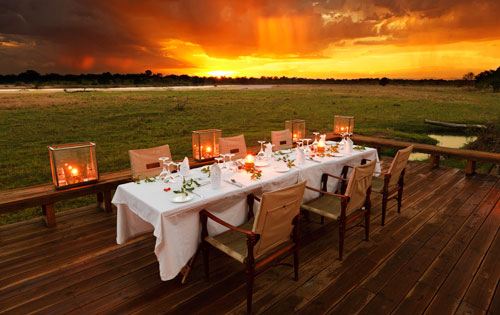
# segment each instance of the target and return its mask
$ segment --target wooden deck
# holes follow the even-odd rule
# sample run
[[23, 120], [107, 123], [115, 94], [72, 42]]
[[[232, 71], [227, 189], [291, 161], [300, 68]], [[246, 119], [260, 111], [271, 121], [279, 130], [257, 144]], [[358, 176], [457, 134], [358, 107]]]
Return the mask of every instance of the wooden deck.
[[[269, 270], [255, 280], [254, 309], [256, 313], [285, 314], [296, 312], [304, 314], [330, 313], [335, 314], [409, 314], [500, 313], [500, 232], [500, 176], [478, 175], [466, 178], [460, 170], [445, 167], [431, 170], [427, 164], [411, 162], [408, 166], [402, 213], [398, 216], [391, 201], [385, 227], [380, 227], [380, 197], [373, 199], [371, 241], [363, 242], [363, 229], [348, 231], [343, 262], [338, 261], [338, 226], [327, 220], [322, 226], [318, 217], [311, 216], [311, 221], [302, 223], [302, 241], [300, 279], [293, 282], [293, 269], [283, 265]], [[216, 251], [211, 251], [211, 283], [204, 282], [201, 259], [196, 263], [187, 285], [181, 285], [179, 278], [166, 282], [160, 281], [156, 259], [153, 253], [154, 238], [150, 235], [141, 236], [124, 245], [116, 245], [116, 214], [99, 212], [96, 207], [86, 207], [59, 214], [57, 228], [47, 229], [40, 219], [7, 226], [0, 227], [0, 313], [24, 314], [35, 312], [51, 314], [70, 313], [143, 313], [213, 313], [244, 313], [246, 304], [243, 266]]]

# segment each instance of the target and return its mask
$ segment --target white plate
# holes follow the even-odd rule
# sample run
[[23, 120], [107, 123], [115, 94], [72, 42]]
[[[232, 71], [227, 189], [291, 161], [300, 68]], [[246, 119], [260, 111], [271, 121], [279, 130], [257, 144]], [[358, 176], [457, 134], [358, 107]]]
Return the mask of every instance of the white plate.
[[277, 172], [284, 173], [289, 171], [291, 169], [287, 167], [273, 167], [273, 170]]
[[187, 195], [182, 194], [178, 194], [171, 197], [170, 196], [170, 201], [174, 202], [175, 203], [182, 203], [187, 202], [193, 199], [193, 196], [191, 195], [185, 196]]
[[335, 141], [331, 141], [329, 140], [324, 142], [326, 143], [324, 144], [329, 145], [333, 145], [337, 143]]
[[255, 161], [255, 166], [258, 167], [264, 167], [270, 164], [266, 161]]
[[282, 150], [276, 151], [281, 153], [284, 154], [289, 154], [293, 151], [290, 149], [284, 149], [286, 150]]

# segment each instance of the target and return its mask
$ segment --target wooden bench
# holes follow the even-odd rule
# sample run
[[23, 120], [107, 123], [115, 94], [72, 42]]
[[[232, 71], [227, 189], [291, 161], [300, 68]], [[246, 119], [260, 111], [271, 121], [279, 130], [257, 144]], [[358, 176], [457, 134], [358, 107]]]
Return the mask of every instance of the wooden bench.
[[[112, 192], [118, 185], [132, 181], [130, 169], [121, 171], [101, 174], [99, 182], [94, 184], [74, 188], [65, 190], [56, 190], [53, 184], [46, 184], [5, 191], [0, 191], [0, 213], [15, 211], [31, 207], [41, 206], [44, 219], [48, 227], [52, 227], [56, 225], [54, 209], [54, 203], [60, 201], [95, 194], [97, 197], [97, 202], [104, 211], [112, 211], [111, 201], [112, 197]], [[500, 164], [500, 154], [486, 152], [439, 147], [431, 145], [406, 142], [389, 139], [378, 138], [358, 135], [354, 135], [352, 139], [355, 143], [377, 148], [380, 154], [382, 147], [395, 149], [399, 149], [414, 145], [414, 152], [418, 152], [430, 154], [430, 165], [432, 168], [439, 167], [439, 161], [441, 156], [459, 159], [466, 160], [466, 176], [475, 174], [476, 161]], [[193, 168], [202, 166], [211, 162], [196, 162], [190, 158], [190, 166]], [[326, 139], [333, 140], [338, 140], [339, 136], [329, 132]], [[248, 152], [258, 152], [258, 147], [248, 148]]]
[[[0, 191], [0, 213], [10, 212], [38, 206], [42, 206], [42, 215], [47, 227], [55, 227], [56, 223], [54, 205], [56, 202], [95, 194], [97, 198], [97, 202], [100, 208], [107, 212], [112, 212], [112, 191], [116, 189], [118, 185], [132, 181], [131, 170], [127, 169], [122, 171], [105, 173], [100, 174], [100, 178], [97, 183], [63, 190], [56, 190], [53, 184], [45, 184], [4, 191]], [[196, 162], [190, 159], [190, 167], [199, 167], [211, 162]]]
[[[380, 138], [358, 135], [353, 135], [351, 138], [355, 144], [361, 144], [376, 148], [380, 152], [382, 147], [386, 148], [399, 149], [405, 148], [411, 145], [414, 145], [413, 152], [416, 152], [430, 154], [430, 164], [431, 168], [435, 168], [439, 167], [440, 157], [452, 158], [466, 161], [466, 165], [465, 174], [468, 176], [475, 174], [476, 162], [485, 162], [500, 165], [500, 154], [481, 151], [470, 150], [442, 147], [426, 144], [414, 143], [389, 139]], [[331, 133], [326, 137], [330, 139], [338, 139], [338, 136], [336, 136]]]

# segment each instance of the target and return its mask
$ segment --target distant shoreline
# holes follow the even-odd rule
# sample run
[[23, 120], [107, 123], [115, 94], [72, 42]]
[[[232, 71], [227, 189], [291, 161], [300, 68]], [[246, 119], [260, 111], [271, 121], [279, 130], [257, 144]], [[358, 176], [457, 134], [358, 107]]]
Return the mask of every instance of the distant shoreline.
[[[107, 91], [119, 92], [122, 91], [174, 91], [179, 90], [183, 91], [190, 90], [210, 90], [215, 89], [222, 90], [240, 90], [247, 89], [251, 90], [262, 89], [267, 89], [280, 86], [281, 85], [270, 84], [252, 85], [209, 85], [187, 86], [173, 86], [157, 87], [153, 86], [135, 87], [100, 87], [96, 88], [88, 87], [62, 88], [37, 88], [39, 89], [31, 88], [0, 88], [0, 93], [17, 93], [36, 92], [45, 93], [62, 92], [73, 93], [84, 92]], [[294, 86], [305, 86], [308, 84], [294, 84]]]

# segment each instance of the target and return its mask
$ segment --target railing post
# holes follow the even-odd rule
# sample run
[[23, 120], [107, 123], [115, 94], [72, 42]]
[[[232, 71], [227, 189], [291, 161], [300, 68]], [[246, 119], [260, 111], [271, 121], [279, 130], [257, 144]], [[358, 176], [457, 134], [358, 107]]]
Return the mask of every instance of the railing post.
[[54, 204], [44, 204], [46, 205], [42, 205], [42, 215], [47, 227], [51, 228], [56, 226], [56, 221], [54, 208]]
[[437, 168], [439, 167], [440, 157], [441, 156], [437, 155], [432, 154], [431, 153], [429, 163], [430, 161], [430, 166], [432, 169]]
[[468, 176], [474, 175], [476, 172], [475, 173], [476, 167], [476, 161], [474, 160], [467, 160], [466, 165], [466, 170], [465, 175]]

